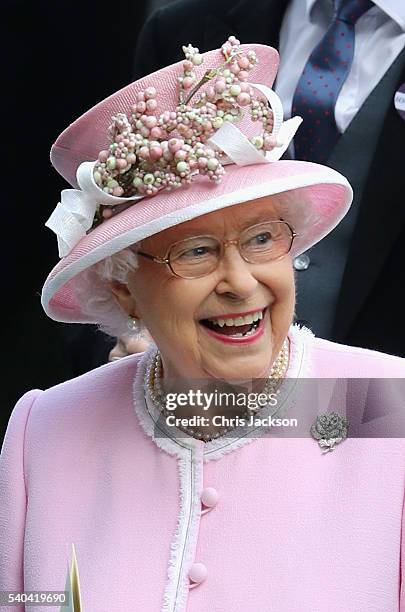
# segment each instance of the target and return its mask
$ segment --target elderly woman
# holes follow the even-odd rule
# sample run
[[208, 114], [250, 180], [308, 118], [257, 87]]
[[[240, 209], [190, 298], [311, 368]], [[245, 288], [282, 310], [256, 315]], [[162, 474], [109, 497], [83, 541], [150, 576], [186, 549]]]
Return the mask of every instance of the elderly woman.
[[[147, 327], [154, 341], [144, 353], [123, 358], [46, 391], [32, 390], [21, 398], [11, 416], [0, 460], [0, 591], [69, 591], [72, 609], [97, 612], [134, 610], [174, 612], [239, 611], [309, 612], [329, 610], [336, 612], [405, 611], [401, 533], [405, 467], [405, 444], [394, 432], [398, 396], [377, 379], [402, 379], [405, 374], [404, 359], [316, 339], [309, 330], [292, 325], [295, 300], [292, 258], [327, 235], [351, 206], [351, 189], [344, 177], [324, 166], [296, 161], [278, 161], [301, 121], [297, 117], [283, 124], [280, 102], [271, 89], [278, 65], [277, 51], [261, 45], [242, 45], [232, 36], [220, 49], [202, 55], [190, 45], [184, 48], [185, 60], [139, 80], [94, 107], [65, 130], [52, 148], [52, 164], [78, 189], [66, 190], [47, 224], [57, 233], [61, 260], [46, 280], [42, 298], [46, 313], [55, 320], [80, 323], [95, 322], [114, 336]], [[2, 602], [8, 610], [25, 609], [22, 598]], [[326, 385], [314, 390], [301, 383], [325, 379]], [[229, 404], [218, 391], [227, 389], [227, 398], [238, 396], [238, 404]], [[247, 403], [253, 388], [265, 401]], [[37, 609], [45, 609], [44, 599], [36, 599]], [[384, 423], [384, 436], [374, 425]]]

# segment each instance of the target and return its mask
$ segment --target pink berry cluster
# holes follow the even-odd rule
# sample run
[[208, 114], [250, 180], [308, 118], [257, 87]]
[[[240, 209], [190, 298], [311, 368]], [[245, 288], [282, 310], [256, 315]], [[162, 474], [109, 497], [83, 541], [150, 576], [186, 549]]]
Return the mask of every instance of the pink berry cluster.
[[[220, 182], [225, 171], [221, 163], [224, 159], [224, 154], [207, 143], [208, 139], [226, 122], [237, 122], [243, 117], [243, 109], [249, 107], [252, 121], [262, 121], [263, 133], [250, 139], [254, 146], [264, 152], [278, 146], [277, 140], [271, 133], [273, 126], [273, 113], [266, 102], [256, 99], [254, 90], [247, 82], [250, 70], [258, 63], [253, 49], [242, 53], [239, 40], [232, 36], [220, 47], [225, 60], [220, 67], [207, 70], [199, 80], [195, 70], [204, 63], [204, 58], [193, 45], [184, 46], [183, 75], [179, 77], [179, 96], [177, 108], [157, 115], [156, 88], [150, 87], [138, 93], [129, 115], [117, 112], [108, 131], [111, 142], [108, 149], [100, 152], [94, 170], [94, 179], [97, 185], [107, 193], [115, 196], [130, 197], [136, 195], [152, 196], [162, 189], [170, 190], [192, 182], [195, 175], [205, 175], [214, 182]], [[198, 98], [191, 102], [198, 90], [207, 83]], [[104, 218], [111, 216], [111, 212], [105, 211]]]

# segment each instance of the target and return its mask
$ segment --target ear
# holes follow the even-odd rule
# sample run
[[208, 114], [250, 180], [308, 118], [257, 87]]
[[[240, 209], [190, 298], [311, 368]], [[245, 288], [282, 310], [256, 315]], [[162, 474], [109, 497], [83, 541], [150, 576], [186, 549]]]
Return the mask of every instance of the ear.
[[118, 281], [111, 281], [109, 284], [112, 292], [118, 302], [124, 311], [129, 315], [133, 316], [137, 316], [136, 311], [135, 301], [127, 285]]

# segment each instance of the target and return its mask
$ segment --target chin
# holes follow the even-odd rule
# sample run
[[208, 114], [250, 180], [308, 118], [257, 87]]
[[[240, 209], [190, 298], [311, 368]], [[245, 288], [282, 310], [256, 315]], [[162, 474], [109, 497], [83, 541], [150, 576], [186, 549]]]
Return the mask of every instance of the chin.
[[209, 377], [228, 380], [245, 380], [265, 378], [269, 375], [271, 360], [271, 353], [267, 351], [262, 354], [255, 356], [248, 355], [234, 356], [236, 357], [228, 356], [222, 361], [217, 361], [205, 364], [204, 370]]

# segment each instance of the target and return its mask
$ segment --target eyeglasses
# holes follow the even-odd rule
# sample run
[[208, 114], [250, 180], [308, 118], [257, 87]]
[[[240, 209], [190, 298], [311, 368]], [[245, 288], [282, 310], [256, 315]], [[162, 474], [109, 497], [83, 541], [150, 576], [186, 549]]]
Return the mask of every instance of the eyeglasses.
[[214, 236], [204, 235], [192, 237], [176, 242], [169, 247], [164, 257], [155, 256], [141, 251], [135, 251], [140, 255], [157, 263], [165, 264], [175, 276], [187, 279], [194, 279], [208, 275], [217, 268], [227, 246], [233, 244], [237, 247], [242, 258], [248, 263], [259, 264], [280, 259], [291, 250], [294, 238], [298, 235], [285, 220], [275, 220], [258, 224], [245, 229], [236, 240], [221, 241]]

